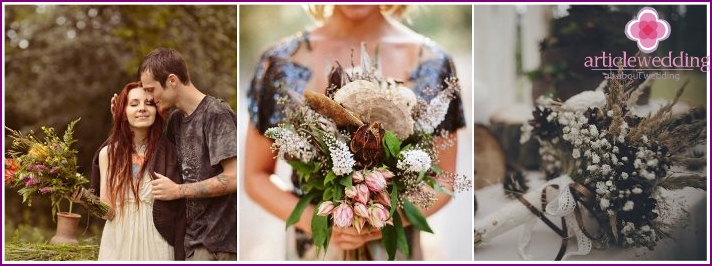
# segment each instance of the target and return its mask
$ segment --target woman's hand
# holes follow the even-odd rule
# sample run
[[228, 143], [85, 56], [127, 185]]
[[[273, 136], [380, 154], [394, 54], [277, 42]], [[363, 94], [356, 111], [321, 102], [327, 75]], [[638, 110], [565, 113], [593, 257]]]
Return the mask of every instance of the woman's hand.
[[331, 244], [342, 250], [351, 250], [356, 249], [363, 246], [368, 242], [375, 240], [381, 239], [382, 235], [380, 230], [372, 229], [368, 229], [364, 228], [361, 232], [357, 232], [355, 228], [351, 227], [341, 228], [343, 227], [334, 226], [332, 229], [331, 240]]

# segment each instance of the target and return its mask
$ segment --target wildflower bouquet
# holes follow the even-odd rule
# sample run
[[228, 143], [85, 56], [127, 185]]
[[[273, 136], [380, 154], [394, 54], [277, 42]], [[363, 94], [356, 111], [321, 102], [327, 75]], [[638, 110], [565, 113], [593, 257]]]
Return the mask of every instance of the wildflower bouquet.
[[[684, 84], [674, 100], [649, 116], [640, 118], [631, 112], [648, 81], [636, 88], [630, 88], [631, 81], [612, 79], [600, 87], [608, 87], [607, 95], [600, 90], [582, 92], [563, 103], [542, 97], [533, 113], [534, 119], [523, 127], [522, 143], [532, 136], [541, 144], [540, 152], [545, 173], [550, 177], [555, 177], [542, 187], [534, 191], [518, 197], [520, 202], [514, 202], [499, 211], [475, 223], [475, 239], [476, 245], [523, 223], [535, 222], [537, 216], [563, 238], [576, 236], [579, 250], [571, 254], [585, 255], [595, 246], [605, 248], [611, 245], [654, 248], [657, 241], [666, 235], [663, 222], [658, 219], [663, 201], [658, 192], [661, 188], [676, 189], [687, 187], [706, 189], [706, 177], [694, 174], [682, 175], [669, 171], [671, 166], [689, 159], [689, 150], [694, 146], [705, 142], [706, 117], [694, 110], [683, 116], [673, 116], [672, 111], [684, 88]], [[584, 210], [590, 213], [599, 226], [598, 234], [587, 232], [581, 218]], [[532, 232], [526, 230], [519, 251], [524, 258], [528, 258], [524, 250]], [[558, 229], [543, 213], [562, 218], [563, 226]], [[548, 205], [546, 194], [549, 187], [558, 189], [558, 194]], [[563, 245], [556, 259], [561, 259], [565, 251]]]
[[[359, 232], [366, 229], [382, 230], [382, 241], [390, 260], [394, 259], [397, 248], [407, 256], [409, 252], [402, 219], [407, 218], [416, 229], [432, 232], [420, 208], [429, 208], [436, 200], [435, 191], [450, 193], [450, 185], [456, 190], [466, 189], [468, 180], [463, 177], [441, 171], [436, 165], [439, 150], [448, 146], [435, 143], [448, 143], [444, 139], [448, 132], [436, 132], [435, 128], [443, 121], [450, 101], [459, 88], [455, 78], [447, 80], [448, 87], [441, 89], [429, 103], [418, 99], [411, 90], [395, 82], [390, 82], [378, 76], [374, 68], [366, 69], [361, 73], [348, 73], [339, 67], [330, 73], [330, 82], [326, 95], [308, 91], [303, 96], [290, 94], [279, 102], [285, 106], [285, 118], [279, 126], [268, 129], [264, 135], [274, 140], [272, 148], [276, 155], [290, 163], [298, 177], [298, 188], [302, 197], [287, 221], [287, 226], [295, 224], [308, 204], [317, 204], [312, 219], [312, 234], [314, 245], [320, 250], [327, 248], [332, 226], [354, 228]], [[362, 60], [362, 66], [370, 66], [367, 58]]]
[[[77, 171], [76, 151], [70, 147], [76, 140], [72, 138], [74, 126], [80, 119], [76, 119], [69, 124], [62, 138], [56, 135], [54, 128], [42, 126], [42, 131], [45, 135], [44, 139], [37, 138], [32, 131], [26, 135], [18, 131], [8, 128], [6, 129], [11, 132], [12, 144], [5, 160], [5, 184], [18, 189], [18, 193], [23, 196], [23, 201], [31, 206], [33, 196], [39, 195], [41, 196], [48, 195], [51, 200], [53, 218], [60, 209], [61, 199], [67, 199], [80, 188], [86, 185], [89, 181]], [[86, 195], [91, 193], [84, 193], [80, 196], [91, 214], [100, 217], [104, 216], [109, 209], [108, 205]], [[72, 203], [70, 199], [69, 212], [72, 213]]]

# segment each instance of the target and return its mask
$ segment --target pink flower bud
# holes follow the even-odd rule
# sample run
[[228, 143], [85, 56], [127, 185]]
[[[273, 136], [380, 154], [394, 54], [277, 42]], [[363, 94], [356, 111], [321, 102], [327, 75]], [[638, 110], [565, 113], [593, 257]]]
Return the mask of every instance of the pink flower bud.
[[343, 203], [334, 208], [332, 217], [335, 225], [341, 227], [346, 227], [351, 226], [354, 215], [352, 207], [347, 204]]
[[325, 216], [329, 214], [333, 211], [334, 207], [334, 206], [332, 201], [325, 201], [320, 204], [319, 204], [318, 208], [317, 215], [321, 216]]
[[376, 171], [372, 172], [372, 173], [365, 177], [365, 182], [369, 190], [373, 191], [374, 192], [379, 192], [385, 189], [387, 185], [384, 176], [380, 173]]
[[351, 186], [353, 187], [346, 187], [344, 191], [347, 198], [354, 198], [357, 194], [357, 192], [355, 186]]
[[360, 183], [364, 181], [364, 177], [361, 171], [357, 171], [353, 173], [352, 178], [352, 179], [354, 183]]
[[388, 192], [384, 190], [376, 194], [376, 201], [379, 203], [383, 204], [384, 206], [391, 207], [391, 198]]
[[371, 205], [369, 209], [370, 214], [371, 214], [369, 218], [369, 223], [374, 227], [378, 229], [384, 227], [389, 217], [389, 212], [383, 205], [376, 203], [372, 205]]
[[369, 197], [370, 192], [366, 184], [359, 184], [353, 187], [356, 189], [356, 195], [354, 199], [358, 202], [362, 203], [363, 204], [367, 204]]
[[353, 225], [354, 227], [360, 235], [361, 230], [362, 230], [366, 223], [366, 219], [358, 216], [355, 216], [354, 218]]
[[375, 170], [375, 171], [379, 172], [385, 179], [389, 179], [395, 176], [394, 175], [391, 171], [390, 171], [384, 168], [379, 168]]
[[354, 211], [356, 215], [365, 218], [369, 218], [370, 215], [369, 214], [368, 208], [363, 204], [359, 202], [358, 202], [354, 204]]

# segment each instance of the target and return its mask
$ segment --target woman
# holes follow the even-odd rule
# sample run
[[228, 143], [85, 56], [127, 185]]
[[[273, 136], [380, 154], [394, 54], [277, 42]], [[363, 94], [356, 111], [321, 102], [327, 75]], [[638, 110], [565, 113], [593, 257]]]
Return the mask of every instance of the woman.
[[[374, 48], [378, 46], [382, 75], [404, 81], [418, 95], [427, 100], [433, 97], [424, 91], [442, 87], [444, 78], [455, 76], [455, 70], [450, 57], [432, 42], [389, 17], [402, 15], [405, 6], [353, 6], [337, 5], [329, 12], [330, 7], [318, 6], [309, 7], [313, 17], [322, 22], [320, 26], [289, 38], [267, 50], [262, 56], [248, 92], [249, 109], [251, 122], [246, 138], [245, 175], [244, 184], [247, 194], [270, 213], [285, 221], [299, 200], [294, 193], [282, 190], [269, 181], [269, 176], [274, 173], [276, 161], [270, 150], [271, 140], [262, 135], [265, 130], [276, 125], [284, 115], [277, 103], [280, 86], [286, 86], [300, 95], [308, 88], [324, 93], [328, 83], [328, 71], [335, 60], [346, 66], [356, 58], [360, 58], [359, 44], [366, 42], [371, 55], [375, 54]], [[379, 231], [359, 234], [353, 228], [343, 229], [334, 227], [331, 238], [328, 259], [344, 259], [338, 250], [352, 250], [369, 244], [372, 259], [385, 259], [385, 254], [375, 241], [382, 237]], [[290, 251], [290, 259], [314, 259], [314, 249], [310, 241], [311, 221], [314, 205], [309, 205], [296, 225], [296, 243], [288, 245], [296, 249]], [[456, 129], [464, 127], [464, 116], [459, 96], [451, 102], [446, 120], [438, 127], [450, 131], [454, 139]], [[440, 153], [440, 168], [445, 171], [456, 172], [456, 143]], [[402, 259], [422, 259], [417, 232], [409, 228], [409, 240], [411, 247], [411, 257]], [[430, 215], [442, 208], [449, 200], [449, 196], [438, 193], [438, 201], [430, 208], [424, 211], [424, 215]]]
[[111, 207], [103, 230], [98, 259], [103, 260], [183, 260], [185, 256], [184, 248], [185, 220], [185, 204], [183, 200], [167, 201], [154, 201], [151, 191], [150, 179], [156, 178], [154, 173], [160, 173], [170, 178], [175, 182], [181, 182], [176, 151], [174, 146], [162, 134], [163, 119], [157, 115], [157, 109], [149, 94], [143, 90], [138, 82], [133, 82], [126, 85], [116, 98], [113, 119], [114, 123], [108, 139], [95, 157], [95, 163], [92, 175], [92, 188], [99, 193], [100, 199]]

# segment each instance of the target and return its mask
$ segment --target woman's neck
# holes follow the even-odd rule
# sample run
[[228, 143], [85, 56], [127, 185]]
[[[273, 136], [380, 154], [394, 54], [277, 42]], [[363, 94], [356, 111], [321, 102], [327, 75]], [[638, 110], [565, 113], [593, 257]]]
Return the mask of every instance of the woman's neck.
[[358, 42], [378, 40], [381, 36], [385, 35], [393, 28], [389, 20], [387, 20], [381, 13], [373, 13], [368, 16], [358, 20], [350, 19], [336, 11], [335, 13], [326, 20], [322, 26], [323, 34], [332, 39], [337, 39], [345, 41]]
[[148, 129], [146, 128], [142, 128], [140, 129], [134, 129], [133, 134], [133, 142], [134, 146], [136, 149], [147, 144]]

